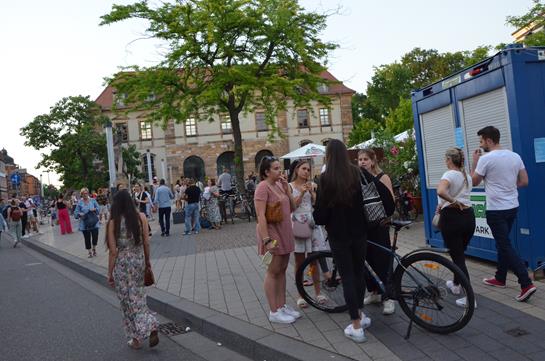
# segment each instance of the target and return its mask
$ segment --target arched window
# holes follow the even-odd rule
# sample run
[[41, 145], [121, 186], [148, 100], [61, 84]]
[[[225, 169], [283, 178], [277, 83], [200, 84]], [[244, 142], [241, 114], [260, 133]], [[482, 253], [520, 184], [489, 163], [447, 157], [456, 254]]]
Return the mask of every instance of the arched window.
[[301, 146], [299, 147], [302, 147], [308, 144], [312, 143], [312, 141], [307, 139], [300, 141], [299, 145]]
[[255, 157], [255, 167], [257, 171], [259, 167], [259, 165], [263, 157], [268, 156], [273, 156], [273, 154], [271, 151], [264, 149], [257, 152], [257, 153]]
[[190, 156], [185, 159], [183, 165], [183, 169], [184, 177], [204, 181], [205, 173], [205, 167], [203, 159], [197, 156]]
[[332, 138], [326, 138], [322, 140], [322, 144], [323, 146], [327, 146], [329, 142], [331, 139]]
[[224, 168], [228, 168], [233, 176], [235, 172], [234, 165], [234, 161], [235, 155], [233, 151], [229, 151], [222, 153], [217, 159], [217, 174], [218, 176], [222, 173]]
[[[147, 155], [148, 154], [144, 153], [141, 158], [141, 166], [142, 172], [144, 173], [144, 177], [148, 182], [148, 176]], [[155, 165], [155, 154], [151, 153], [150, 154], [151, 171], [152, 177], [156, 176]]]

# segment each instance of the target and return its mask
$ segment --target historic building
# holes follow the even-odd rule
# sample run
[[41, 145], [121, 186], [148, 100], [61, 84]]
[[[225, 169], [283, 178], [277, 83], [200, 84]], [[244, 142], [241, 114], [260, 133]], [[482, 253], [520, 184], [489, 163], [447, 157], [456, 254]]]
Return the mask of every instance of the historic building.
[[[166, 129], [147, 123], [144, 112], [133, 112], [126, 115], [112, 112], [112, 105], [115, 100], [118, 107], [123, 107], [122, 101], [123, 97], [116, 96], [114, 88], [107, 86], [96, 100], [107, 116], [111, 119], [121, 144], [134, 144], [142, 155], [142, 170], [147, 173], [146, 152], [150, 151], [152, 173], [172, 183], [181, 176], [196, 178], [215, 177], [222, 172], [224, 165], [234, 170], [234, 143], [232, 136], [231, 124], [227, 114], [217, 114], [212, 122], [204, 121], [198, 122], [192, 118], [183, 123], [176, 124], [172, 121], [168, 122]], [[243, 142], [243, 161], [245, 172], [255, 171], [262, 157], [266, 155], [281, 156], [308, 143], [326, 144], [329, 139], [338, 139], [346, 141], [352, 128], [351, 97], [355, 93], [327, 71], [321, 75], [332, 83], [319, 88], [321, 93], [330, 96], [332, 101], [329, 108], [315, 102], [309, 108], [299, 108], [289, 105], [287, 111], [276, 114], [277, 125], [285, 137], [272, 141], [268, 141], [268, 132], [264, 111], [258, 110], [252, 113], [240, 113], [240, 123]]]
[[[26, 169], [20, 168], [15, 162], [13, 158], [9, 156], [6, 149], [2, 149], [0, 152], [0, 197], [9, 198], [14, 194], [18, 192], [21, 195], [40, 195], [41, 189], [41, 184], [38, 178], [28, 173]], [[16, 172], [21, 176], [21, 183], [17, 188], [12, 184], [10, 180], [11, 175]]]

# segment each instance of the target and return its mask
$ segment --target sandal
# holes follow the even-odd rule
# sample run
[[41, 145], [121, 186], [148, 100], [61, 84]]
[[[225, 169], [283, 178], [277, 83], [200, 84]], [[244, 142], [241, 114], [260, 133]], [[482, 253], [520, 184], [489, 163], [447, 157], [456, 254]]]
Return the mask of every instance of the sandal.
[[142, 347], [141, 343], [140, 343], [134, 339], [131, 339], [131, 340], [127, 342], [128, 346], [133, 349], [140, 349]]
[[319, 304], [323, 304], [322, 305], [326, 303], [328, 299], [327, 298], [327, 297], [321, 294], [320, 294], [316, 296], [316, 298]]
[[96, 257], [97, 256], [96, 249], [93, 249], [92, 253], [94, 254], [92, 255]]
[[92, 258], [93, 256], [91, 252], [89, 252], [88, 257], [88, 258]]
[[297, 306], [300, 308], [307, 308], [308, 306], [307, 302], [302, 298], [299, 298], [297, 301]]
[[155, 330], [151, 332], [149, 339], [149, 347], [151, 348], [156, 346], [159, 342], [158, 332], [159, 331]]

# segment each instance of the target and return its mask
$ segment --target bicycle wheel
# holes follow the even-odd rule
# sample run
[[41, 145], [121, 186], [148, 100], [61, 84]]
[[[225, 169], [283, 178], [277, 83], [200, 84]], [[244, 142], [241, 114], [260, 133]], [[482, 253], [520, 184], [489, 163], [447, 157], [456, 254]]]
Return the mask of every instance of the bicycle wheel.
[[[404, 313], [417, 324], [428, 331], [441, 334], [448, 334], [462, 329], [470, 320], [474, 312], [475, 300], [472, 288], [464, 273], [451, 261], [437, 254], [429, 252], [421, 252], [402, 259], [401, 264], [396, 267], [393, 280], [396, 297]], [[446, 285], [446, 281], [453, 280], [455, 275], [460, 281], [460, 294], [453, 295]], [[456, 301], [466, 296], [465, 307], [457, 306]]]
[[308, 256], [296, 272], [296, 285], [300, 295], [310, 305], [320, 310], [330, 313], [337, 313], [346, 311], [348, 308], [345, 302], [342, 283], [331, 252], [318, 252]]

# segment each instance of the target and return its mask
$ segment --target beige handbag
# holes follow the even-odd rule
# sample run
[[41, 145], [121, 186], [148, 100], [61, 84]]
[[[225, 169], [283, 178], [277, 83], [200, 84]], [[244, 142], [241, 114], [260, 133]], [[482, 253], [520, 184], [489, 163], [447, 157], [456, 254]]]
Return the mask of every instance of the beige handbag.
[[[433, 218], [432, 220], [432, 224], [436, 229], [440, 230], [440, 213], [436, 213]], [[455, 200], [461, 193], [465, 187], [465, 184], [463, 184], [462, 187], [453, 198]], [[442, 204], [446, 203], [446, 201], [442, 203]]]

